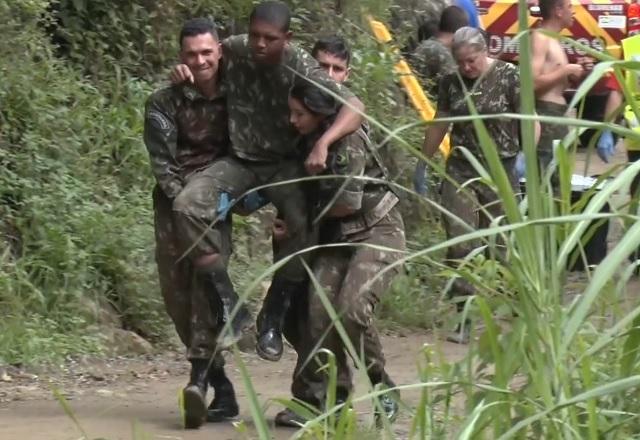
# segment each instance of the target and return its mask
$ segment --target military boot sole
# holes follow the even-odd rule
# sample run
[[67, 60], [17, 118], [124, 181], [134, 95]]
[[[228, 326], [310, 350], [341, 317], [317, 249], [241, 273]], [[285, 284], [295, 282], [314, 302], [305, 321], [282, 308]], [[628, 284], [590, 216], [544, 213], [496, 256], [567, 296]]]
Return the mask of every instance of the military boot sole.
[[201, 389], [195, 385], [189, 385], [184, 389], [182, 394], [184, 409], [184, 427], [187, 429], [196, 429], [203, 425], [207, 416], [207, 407], [204, 399], [205, 399]]
[[238, 417], [239, 413], [239, 409], [237, 405], [235, 407], [219, 408], [209, 408], [207, 411], [207, 422], [213, 423], [217, 423], [234, 420]]
[[294, 428], [299, 428], [304, 425], [307, 421], [305, 418], [299, 415], [292, 411], [287, 409], [276, 414], [274, 421], [276, 426]]
[[394, 423], [398, 417], [399, 411], [399, 405], [395, 402], [387, 402], [386, 404], [381, 402], [381, 404], [383, 411], [381, 414], [377, 408], [376, 408], [374, 416], [376, 425], [378, 428], [382, 428], [384, 424], [382, 420], [383, 417], [387, 419], [389, 423]]
[[461, 345], [465, 345], [469, 344], [470, 340], [470, 338], [468, 334], [462, 334], [459, 332], [448, 334], [445, 341]]
[[449, 333], [446, 337], [446, 340], [449, 342], [462, 345], [467, 345], [470, 341], [470, 331], [466, 329], [462, 331], [457, 330]]

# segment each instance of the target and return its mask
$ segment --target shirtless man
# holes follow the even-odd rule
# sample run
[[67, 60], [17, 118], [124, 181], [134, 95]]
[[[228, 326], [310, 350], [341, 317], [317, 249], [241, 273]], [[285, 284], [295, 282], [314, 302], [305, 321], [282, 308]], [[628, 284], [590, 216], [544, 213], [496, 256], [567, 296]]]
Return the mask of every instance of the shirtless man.
[[[564, 51], [559, 41], [540, 32], [534, 32], [532, 38], [532, 65], [536, 103], [536, 110], [539, 115], [552, 116], [564, 116], [567, 110], [567, 103], [563, 94], [571, 82], [576, 82], [584, 75], [584, 67], [579, 64], [570, 64]], [[569, 28], [573, 22], [573, 12], [570, 0], [538, 0], [542, 19], [539, 29], [559, 33], [564, 29]], [[540, 139], [538, 145], [539, 160], [542, 168], [546, 169], [553, 158], [553, 141], [563, 139], [568, 132], [567, 126], [563, 125], [542, 123]]]

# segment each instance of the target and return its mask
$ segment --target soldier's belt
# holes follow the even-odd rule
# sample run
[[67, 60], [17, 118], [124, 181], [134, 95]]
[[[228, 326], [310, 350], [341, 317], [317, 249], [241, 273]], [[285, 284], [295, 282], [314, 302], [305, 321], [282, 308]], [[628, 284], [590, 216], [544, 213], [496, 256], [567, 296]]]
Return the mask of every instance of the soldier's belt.
[[399, 202], [399, 198], [391, 191], [387, 191], [383, 197], [376, 206], [365, 213], [358, 215], [351, 219], [343, 221], [340, 224], [342, 236], [349, 235], [366, 230], [375, 225], [387, 215], [395, 205]]

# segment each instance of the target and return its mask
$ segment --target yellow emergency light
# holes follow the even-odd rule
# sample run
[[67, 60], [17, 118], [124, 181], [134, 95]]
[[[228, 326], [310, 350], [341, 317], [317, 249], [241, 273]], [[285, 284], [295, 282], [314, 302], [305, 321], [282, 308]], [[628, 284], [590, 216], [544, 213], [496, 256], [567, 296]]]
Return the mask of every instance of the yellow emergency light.
[[[434, 120], [435, 112], [434, 107], [425, 94], [416, 77], [411, 70], [407, 62], [401, 57], [395, 65], [394, 69], [399, 78], [400, 83], [407, 94], [410, 101], [424, 121]], [[385, 25], [381, 22], [369, 17], [369, 23], [373, 33], [378, 42], [385, 44], [392, 42], [391, 34]], [[448, 134], [444, 139], [439, 148], [443, 155], [446, 157], [450, 154], [450, 139]], [[397, 53], [398, 49], [394, 47], [393, 50]]]

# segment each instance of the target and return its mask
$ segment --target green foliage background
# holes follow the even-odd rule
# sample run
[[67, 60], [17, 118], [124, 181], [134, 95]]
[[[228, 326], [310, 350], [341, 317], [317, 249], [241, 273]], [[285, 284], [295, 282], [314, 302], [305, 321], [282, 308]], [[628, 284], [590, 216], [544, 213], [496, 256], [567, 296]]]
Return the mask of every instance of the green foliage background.
[[[92, 305], [107, 303], [117, 311], [124, 326], [156, 342], [166, 341], [171, 332], [159, 296], [154, 266], [150, 193], [153, 183], [141, 139], [143, 103], [174, 61], [175, 36], [183, 19], [191, 15], [211, 14], [231, 32], [241, 31], [251, 1], [211, 1], [7, 0], [0, 5], [0, 185], [0, 362], [26, 363], [57, 360], [66, 355], [104, 351], [107, 339]], [[640, 243], [638, 213], [618, 206], [610, 216], [599, 213], [606, 200], [630, 182], [640, 164], [631, 165], [589, 201], [579, 209], [569, 203], [570, 181], [577, 146], [570, 141], [559, 153], [560, 190], [565, 202], [556, 204], [547, 179], [539, 179], [533, 137], [533, 108], [528, 33], [523, 33], [522, 49], [523, 143], [527, 164], [526, 210], [516, 202], [492, 141], [476, 115], [473, 119], [490, 173], [486, 177], [495, 185], [505, 206], [506, 224], [470, 233], [458, 239], [480, 239], [495, 251], [497, 235], [508, 247], [508, 265], [475, 256], [462, 268], [447, 270], [441, 266], [441, 253], [452, 241], [442, 242], [436, 221], [407, 198], [404, 205], [412, 253], [407, 259], [408, 272], [382, 304], [383, 318], [430, 327], [440, 314], [438, 275], [464, 277], [479, 289], [466, 311], [485, 328], [470, 344], [464, 361], [450, 363], [438, 356], [438, 347], [424, 346], [419, 358], [420, 381], [400, 388], [420, 390], [420, 403], [407, 408], [411, 423], [409, 438], [528, 438], [597, 439], [638, 438], [640, 414], [638, 396], [640, 381], [640, 307], [625, 287], [637, 264], [626, 261]], [[352, 88], [363, 98], [372, 117], [394, 131], [417, 119], [405, 104], [390, 75], [393, 57], [371, 40], [362, 19], [367, 12], [388, 20], [391, 13], [415, 17], [415, 1], [295, 1], [295, 29], [307, 47], [319, 32], [329, 29], [344, 34], [354, 46]], [[629, 226], [601, 264], [574, 290], [580, 294], [566, 298], [567, 264], [592, 219], [624, 220]], [[242, 290], [268, 263], [270, 249], [256, 237], [267, 237], [268, 223], [258, 216], [237, 220], [235, 279]], [[335, 409], [319, 416], [296, 435], [323, 438], [352, 438], [356, 412], [344, 411], [334, 418]], [[623, 69], [639, 69], [638, 62], [614, 62], [601, 54], [593, 54], [603, 60], [576, 93], [577, 101], [588, 93], [588, 84], [611, 66], [620, 78]], [[249, 393], [254, 424], [269, 439], [262, 403], [254, 393]], [[387, 154], [397, 160], [396, 173], [404, 183], [413, 164], [392, 144]], [[419, 145], [420, 127], [401, 131], [406, 145]], [[620, 134], [637, 138], [638, 134], [614, 124], [605, 125]], [[527, 3], [520, 0], [520, 24], [525, 30]], [[558, 117], [554, 122], [585, 126], [585, 121]], [[357, 401], [372, 399], [379, 391], [369, 388]], [[501, 316], [518, 316], [505, 326]], [[394, 438], [389, 427], [385, 425], [386, 438]]]
[[[123, 326], [155, 342], [164, 342], [171, 333], [158, 290], [153, 255], [152, 213], [150, 195], [153, 182], [141, 138], [143, 105], [147, 96], [167, 75], [167, 68], [175, 63], [177, 51], [176, 35], [185, 18], [209, 14], [224, 27], [223, 33], [241, 32], [253, 2], [200, 0], [53, 0], [11, 0], [0, 3], [0, 16], [9, 18], [0, 22], [0, 125], [0, 315], [0, 362], [29, 362], [56, 359], [70, 354], [102, 351], [106, 340], [92, 304], [109, 303], [121, 317]], [[293, 26], [302, 44], [308, 47], [322, 29], [341, 33], [351, 41], [354, 48], [352, 87], [364, 98], [372, 115], [394, 129], [416, 118], [406, 106], [390, 75], [393, 58], [372, 40], [363, 22], [364, 8], [385, 19], [388, 2], [300, 1], [290, 2], [296, 12]], [[238, 219], [235, 267], [247, 274], [265, 267], [269, 257], [268, 245], [252, 249], [246, 237], [267, 236], [264, 226], [257, 218]], [[396, 296], [393, 309], [402, 317], [402, 307], [416, 315], [414, 304]], [[411, 295], [422, 287], [409, 283], [399, 294]], [[420, 134], [415, 129], [406, 135], [418, 141]], [[250, 280], [236, 278], [241, 286]]]

